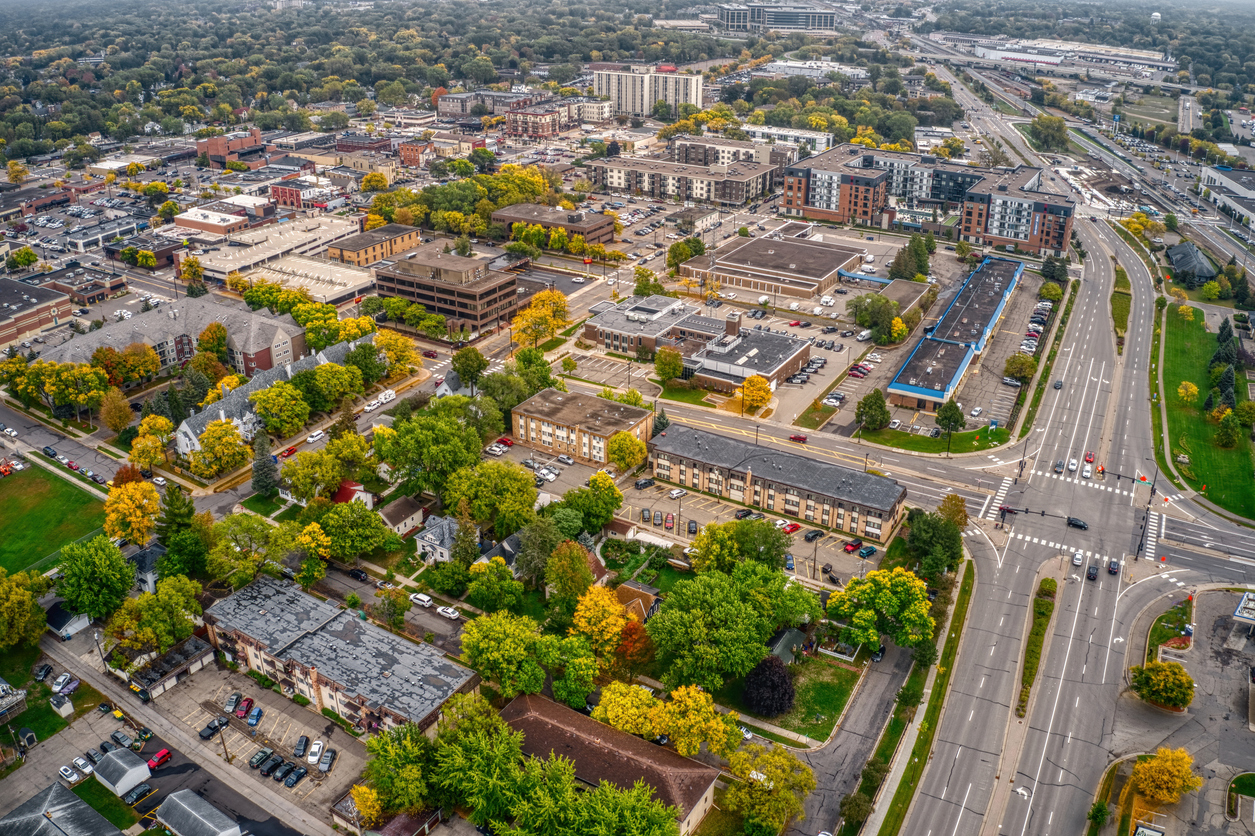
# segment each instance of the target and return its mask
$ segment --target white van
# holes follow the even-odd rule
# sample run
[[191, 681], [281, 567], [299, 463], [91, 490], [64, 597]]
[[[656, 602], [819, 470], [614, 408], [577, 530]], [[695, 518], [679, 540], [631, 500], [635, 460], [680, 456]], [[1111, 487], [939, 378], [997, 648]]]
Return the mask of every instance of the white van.
[[421, 593], [413, 593], [409, 595], [409, 600], [413, 603], [428, 608], [432, 607], [434, 602], [428, 595]]
[[823, 312], [823, 308], [819, 306], [815, 306], [813, 310], [813, 315], [820, 316]]
[[870, 254], [865, 256], [864, 263], [869, 264], [873, 264], [875, 261], [875, 256]]
[[867, 341], [872, 335], [871, 330], [865, 330], [860, 333], [856, 336], [857, 341], [862, 342]]
[[796, 302], [791, 302], [789, 308], [790, 311], [798, 311], [800, 307], [800, 303]]
[[830, 307], [834, 305], [834, 299], [830, 296], [823, 296], [821, 300], [821, 304], [826, 307]]
[[318, 430], [313, 433], [307, 437], [307, 443], [314, 443], [321, 440], [326, 436], [323, 430]]
[[391, 389], [387, 389], [380, 394], [378, 400], [382, 403], [386, 403], [395, 399], [396, 395], [395, 391]]

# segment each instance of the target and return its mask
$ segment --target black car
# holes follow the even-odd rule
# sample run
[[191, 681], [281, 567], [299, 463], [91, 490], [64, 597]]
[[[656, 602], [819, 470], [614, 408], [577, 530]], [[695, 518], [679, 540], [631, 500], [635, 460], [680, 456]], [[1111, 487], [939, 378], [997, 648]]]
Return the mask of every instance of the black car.
[[118, 749], [118, 746], [109, 741], [102, 741], [99, 747], [99, 749], [102, 753], [107, 754]]
[[743, 508], [736, 511], [734, 515], [735, 519], [740, 520], [744, 519], [748, 517], [753, 513], [750, 509]]
[[147, 783], [141, 783], [123, 797], [123, 802], [129, 806], [133, 807], [156, 790]]
[[359, 568], [353, 568], [348, 570], [348, 573], [350, 577], [361, 582], [369, 582], [369, 575], [363, 570]]
[[94, 764], [98, 764], [104, 759], [104, 754], [96, 749], [91, 749], [86, 752], [86, 757]]
[[293, 771], [289, 773], [284, 781], [284, 785], [289, 788], [293, 787], [303, 779], [308, 773], [308, 769], [303, 766], [297, 766]]
[[824, 532], [818, 529], [814, 529], [807, 532], [804, 536], [804, 540], [807, 542], [813, 542], [823, 536]]
[[1072, 517], [1067, 517], [1067, 526], [1074, 527], [1083, 530], [1088, 530], [1088, 524], [1084, 521], [1078, 518]]
[[636, 481], [634, 485], [637, 490], [641, 490], [655, 485], [655, 480], [651, 478], [644, 478]]
[[260, 774], [264, 777], [269, 777], [281, 766], [285, 763], [285, 759], [279, 755], [272, 755], [260, 768]]
[[1087, 571], [1087, 579], [1091, 580], [1096, 580], [1098, 576], [1098, 570], [1097, 566], [1090, 565]]
[[274, 772], [272, 778], [277, 782], [283, 782], [297, 767], [295, 762], [290, 761], [283, 764], [277, 769]]
[[687, 524], [687, 531], [690, 536], [696, 535], [698, 532], [698, 523], [694, 520], [690, 519]]
[[645, 523], [649, 523], [651, 516], [651, 511], [647, 508], [643, 508], [641, 511], [641, 521]]
[[58, 457], [58, 454], [56, 450], [50, 446], [45, 446], [43, 449], [44, 454], [50, 458], [54, 459]]
[[874, 662], [879, 662], [883, 660], [886, 650], [885, 645], [881, 644], [876, 651], [872, 654], [871, 659]]
[[254, 769], [259, 767], [263, 763], [273, 756], [273, 749], [268, 748], [264, 748], [255, 753], [249, 762], [249, 767]]
[[303, 735], [299, 737], [293, 753], [294, 757], [299, 759], [304, 758], [307, 752], [310, 741], [309, 737]]
[[337, 756], [337, 750], [328, 747], [324, 752], [319, 762], [318, 767], [319, 771], [325, 773], [330, 771]]
[[49, 664], [42, 664], [35, 669], [34, 676], [34, 680], [37, 682], [44, 682], [52, 672], [54, 668]]
[[1114, 558], [1109, 561], [1108, 568], [1109, 574], [1118, 575], [1120, 571], [1120, 561]]

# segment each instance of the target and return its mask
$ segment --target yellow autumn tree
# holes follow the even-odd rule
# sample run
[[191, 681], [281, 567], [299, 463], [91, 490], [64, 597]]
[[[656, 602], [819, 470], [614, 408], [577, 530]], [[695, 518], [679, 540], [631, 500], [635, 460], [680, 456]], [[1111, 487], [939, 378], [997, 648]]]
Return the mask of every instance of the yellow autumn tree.
[[661, 703], [652, 696], [648, 690], [616, 680], [603, 687], [600, 700], [592, 715], [593, 719], [605, 723], [618, 730], [648, 738], [656, 737], [659, 733], [656, 727], [656, 712]]
[[772, 392], [769, 382], [760, 375], [751, 375], [738, 391], [743, 402], [745, 409], [753, 411], [766, 405], [772, 399]]
[[421, 367], [422, 363], [414, 344], [413, 340], [395, 331], [385, 330], [377, 333], [374, 342], [375, 347], [385, 355], [389, 368]]
[[901, 342], [907, 338], [909, 332], [907, 327], [900, 317], [894, 317], [891, 323], [890, 330], [891, 341], [895, 343]]
[[1163, 805], [1178, 803], [1181, 797], [1202, 787], [1204, 780], [1192, 772], [1192, 757], [1184, 748], [1170, 749], [1160, 747], [1154, 757], [1137, 763], [1133, 769], [1131, 780], [1138, 792], [1152, 802]]
[[318, 523], [309, 523], [296, 538], [294, 544], [295, 548], [303, 552], [307, 555], [325, 559], [329, 556], [331, 545], [330, 539]]
[[349, 790], [357, 810], [359, 823], [363, 826], [368, 828], [377, 823], [382, 813], [382, 806], [377, 791], [367, 785], [355, 785]]
[[618, 647], [623, 627], [628, 619], [626, 608], [619, 602], [614, 592], [603, 586], [591, 586], [579, 599], [569, 633], [586, 637], [598, 658], [607, 658]]
[[677, 752], [686, 757], [691, 757], [697, 753], [704, 741], [711, 753], [718, 757], [726, 757], [741, 742], [741, 735], [737, 724], [739, 716], [736, 712], [720, 713], [715, 708], [712, 695], [699, 686], [692, 685], [678, 688], [671, 692], [669, 701], [656, 705], [653, 715], [655, 728], [671, 737]]
[[125, 538], [140, 545], [146, 543], [155, 526], [155, 519], [160, 510], [160, 499], [156, 488], [149, 482], [139, 481], [120, 484], [111, 489], [104, 508], [106, 516], [103, 529], [110, 538]]

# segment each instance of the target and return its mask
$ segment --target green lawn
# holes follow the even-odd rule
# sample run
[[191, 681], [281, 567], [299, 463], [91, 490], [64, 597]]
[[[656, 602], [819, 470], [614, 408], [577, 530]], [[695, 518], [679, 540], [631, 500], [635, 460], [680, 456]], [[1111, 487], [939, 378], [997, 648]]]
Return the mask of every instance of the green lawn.
[[1250, 797], [1255, 797], [1255, 773], [1245, 773], [1236, 777], [1231, 784], [1231, 789], [1238, 794]]
[[1156, 618], [1150, 630], [1145, 657], [1145, 664], [1156, 660], [1158, 648], [1167, 641], [1182, 636], [1185, 625], [1191, 623], [1192, 613], [1192, 603], [1187, 599]]
[[1116, 336], [1124, 336], [1127, 332], [1132, 298], [1130, 294], [1116, 290], [1111, 294], [1110, 301], [1113, 320]]
[[704, 407], [712, 407], [704, 399], [708, 393], [701, 389], [688, 389], [663, 386], [659, 380], [650, 378], [650, 382], [655, 383], [662, 387], [660, 398], [678, 401]]
[[255, 494], [244, 499], [241, 504], [246, 508], [264, 517], [268, 517], [284, 506], [285, 502], [276, 493], [269, 495]]
[[119, 830], [126, 830], [139, 821], [137, 813], [92, 776], [72, 788], [73, 792], [88, 804]]
[[66, 544], [87, 535], [100, 527], [104, 520], [103, 504], [86, 492], [48, 472], [38, 465], [30, 464], [26, 469], [0, 480], [0, 508], [4, 509], [0, 526], [0, 566], [11, 572], [20, 571], [56, 551]]
[[721, 807], [727, 790], [723, 788], [715, 788], [715, 802], [696, 832], [694, 836], [728, 836], [742, 832], [744, 825], [744, 820], [742, 816], [729, 812]]
[[[1164, 403], [1167, 413], [1171, 445], [1169, 459], [1182, 452], [1190, 457], [1190, 466], [1175, 465], [1193, 490], [1202, 491], [1209, 500], [1234, 513], [1247, 518], [1255, 518], [1255, 481], [1252, 470], [1252, 448], [1248, 437], [1244, 433], [1235, 448], [1219, 448], [1212, 440], [1217, 426], [1202, 413], [1201, 404], [1210, 388], [1207, 365], [1216, 347], [1215, 335], [1206, 331], [1202, 316], [1196, 313], [1194, 322], [1185, 322], [1171, 305], [1166, 316], [1163, 377], [1165, 386]], [[1175, 394], [1180, 383], [1189, 380], [1199, 387], [1199, 396], [1193, 405], [1183, 405]], [[1238, 403], [1246, 399], [1244, 386], [1235, 386]]]
[[302, 506], [294, 503], [274, 517], [273, 519], [279, 522], [284, 522], [296, 519], [302, 510], [304, 510]]
[[1138, 121], [1155, 124], [1176, 126], [1178, 122], [1178, 105], [1175, 99], [1164, 96], [1142, 95], [1135, 104], [1126, 104], [1121, 107], [1124, 114], [1122, 121]]
[[[668, 594], [678, 582], [695, 578], [694, 573], [679, 570], [669, 564], [660, 569], [647, 583], [659, 589], [662, 595]], [[646, 575], [651, 574], [646, 571]]]
[[[945, 453], [947, 449], [947, 438], [945, 433], [934, 439], [927, 435], [918, 435], [896, 430], [885, 429], [877, 431], [862, 431], [862, 438], [873, 443], [896, 448], [928, 453]], [[955, 433], [950, 444], [950, 452], [955, 453], [971, 452], [989, 449], [1005, 444], [1010, 439], [1010, 430], [1003, 426], [991, 431], [986, 425], [980, 429], [967, 432]]]
[[756, 718], [796, 733], [819, 740], [825, 740], [831, 732], [845, 707], [860, 676], [859, 672], [835, 664], [822, 657], [816, 657], [793, 669], [796, 698], [793, 710], [775, 718], [761, 717], [748, 710], [741, 699], [744, 682], [742, 678], [731, 680], [715, 695], [716, 702], [737, 711], [751, 721]]
[[542, 352], [547, 353], [560, 347], [567, 341], [561, 337], [554, 337], [543, 343], [538, 347]]

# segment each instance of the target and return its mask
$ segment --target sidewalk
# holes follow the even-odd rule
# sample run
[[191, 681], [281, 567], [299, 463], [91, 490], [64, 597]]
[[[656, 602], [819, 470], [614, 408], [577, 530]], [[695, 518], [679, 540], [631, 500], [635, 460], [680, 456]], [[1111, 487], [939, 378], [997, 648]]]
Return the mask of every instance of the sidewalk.
[[[103, 670], [103, 664], [94, 648], [82, 656], [75, 656], [64, 643], [45, 636], [40, 643], [42, 651], [66, 669], [70, 669], [113, 702], [127, 706], [127, 711], [145, 724], [161, 737], [183, 751], [216, 779], [233, 788], [239, 789], [240, 771], [222, 762], [220, 754], [210, 757], [204, 754], [206, 748], [190, 737], [187, 727], [166, 717], [154, 708], [155, 703], [140, 704], [119, 679]], [[269, 782], [262, 781], [246, 791], [254, 801], [289, 824], [298, 827], [311, 836], [334, 836], [335, 832], [327, 822], [318, 819], [269, 788]]]

